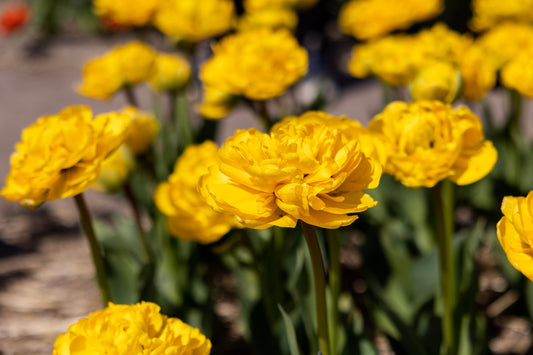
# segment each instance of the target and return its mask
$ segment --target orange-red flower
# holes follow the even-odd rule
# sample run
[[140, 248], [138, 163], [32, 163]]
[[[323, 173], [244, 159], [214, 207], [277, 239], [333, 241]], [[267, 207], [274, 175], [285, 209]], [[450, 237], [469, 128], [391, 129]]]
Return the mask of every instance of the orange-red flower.
[[28, 7], [25, 3], [15, 3], [5, 8], [5, 9], [0, 16], [0, 32], [5, 34], [9, 34], [25, 24], [28, 20], [30, 16], [30, 11]]

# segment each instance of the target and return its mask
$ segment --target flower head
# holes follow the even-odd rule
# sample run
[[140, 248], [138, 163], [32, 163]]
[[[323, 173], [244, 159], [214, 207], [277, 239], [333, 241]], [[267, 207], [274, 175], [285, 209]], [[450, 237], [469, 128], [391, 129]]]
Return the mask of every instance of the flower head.
[[166, 90], [173, 91], [183, 88], [190, 79], [191, 72], [190, 64], [183, 56], [176, 54], [159, 53], [156, 58], [155, 65], [155, 69], [153, 74], [149, 81], [151, 85], [155, 90], [160, 91]]
[[152, 113], [144, 111], [130, 105], [119, 112], [130, 117], [131, 121], [130, 127], [124, 143], [125, 143], [132, 153], [137, 154], [142, 154], [149, 150], [160, 128], [160, 124]]
[[527, 278], [533, 281], [533, 240], [531, 231], [533, 227], [533, 192], [529, 192], [527, 197], [521, 197], [505, 196], [502, 202], [501, 209], [503, 216], [497, 224], [497, 234], [499, 241], [509, 260], [513, 267], [524, 274]]
[[102, 162], [99, 177], [92, 187], [94, 189], [101, 192], [114, 193], [122, 189], [130, 174], [135, 169], [135, 160], [131, 151], [123, 144]]
[[264, 27], [275, 29], [285, 28], [291, 31], [295, 29], [298, 23], [298, 14], [293, 10], [286, 7], [269, 7], [251, 12], [247, 12], [239, 19], [238, 26], [239, 31], [246, 31]]
[[235, 96], [219, 90], [215, 88], [205, 85], [202, 90], [202, 101], [197, 107], [198, 112], [206, 119], [215, 120], [222, 118], [228, 114], [236, 103], [236, 98]]
[[95, 13], [100, 17], [106, 20], [112, 21], [118, 25], [129, 26], [142, 26], [148, 23], [151, 19], [160, 0], [152, 0], [134, 1], [134, 2], [127, 0], [94, 0], [93, 3]]
[[196, 42], [209, 37], [220, 35], [226, 32], [232, 27], [235, 17], [234, 1], [230, 0], [205, 0], [201, 1], [191, 0], [168, 0], [161, 1], [155, 15], [154, 24], [164, 34], [191, 42]]
[[497, 77], [497, 63], [491, 56], [487, 56], [482, 49], [477, 43], [473, 43], [462, 55], [458, 57], [458, 66], [462, 76], [463, 80], [462, 97], [469, 100], [479, 100], [489, 91], [495, 86]]
[[108, 99], [118, 90], [123, 87], [134, 85], [146, 80], [151, 76], [153, 72], [156, 55], [155, 51], [145, 44], [137, 41], [133, 41], [125, 45], [115, 47], [111, 51], [100, 57], [94, 59], [86, 63], [83, 69], [83, 81], [78, 87], [79, 92], [83, 95], [94, 98], [101, 99]]
[[171, 234], [180, 239], [199, 242], [205, 244], [217, 241], [232, 228], [239, 225], [233, 215], [216, 211], [205, 202], [198, 190], [198, 182], [201, 176], [207, 173], [210, 166], [216, 165], [217, 145], [213, 142], [207, 141], [201, 144], [189, 146], [177, 161], [173, 172], [167, 182], [162, 183], [158, 186], [154, 195], [154, 199], [157, 206], [167, 217], [167, 225]]
[[0, 33], [7, 34], [11, 33], [18, 29], [25, 24], [28, 20], [30, 16], [30, 9], [26, 4], [22, 3], [17, 3], [7, 6], [0, 15]]
[[497, 68], [500, 68], [510, 60], [514, 58], [523, 52], [533, 48], [533, 25], [525, 23], [505, 22], [493, 27], [478, 38], [476, 42], [486, 57], [494, 61]]
[[152, 354], [156, 355], [175, 354], [208, 355], [211, 350], [211, 342], [196, 328], [190, 326], [176, 318], [171, 318], [161, 314], [159, 305], [148, 302], [143, 302], [132, 305], [116, 305], [111, 303], [104, 309], [89, 314], [87, 318], [80, 319], [77, 323], [71, 325], [65, 333], [58, 336], [54, 345], [53, 355], [94, 354], [112, 354], [119, 355], [142, 354]]
[[203, 66], [201, 70], [201, 79], [208, 85], [221, 91], [237, 95], [242, 95], [253, 100], [265, 100], [282, 94], [286, 89], [297, 81], [306, 73], [308, 62], [306, 50], [299, 45], [295, 37], [287, 30], [272, 30], [264, 28], [240, 33], [225, 37], [213, 48], [214, 54]]
[[505, 1], [493, 0], [472, 0], [472, 7], [473, 17], [470, 24], [471, 28], [476, 31], [481, 31], [489, 29], [500, 23], [509, 21], [530, 23], [533, 22], [533, 0], [509, 0]]
[[381, 164], [363, 153], [360, 142], [346, 133], [342, 119], [319, 112], [309, 112], [299, 117], [287, 118], [274, 126], [270, 135], [261, 133], [254, 129], [236, 131], [233, 137], [228, 138], [218, 154], [218, 164], [210, 168], [209, 173], [201, 178], [200, 189], [209, 204], [218, 209], [234, 213], [246, 227], [263, 228], [274, 225], [293, 228], [299, 219], [307, 223], [325, 228], [337, 228], [351, 224], [357, 218], [356, 214], [373, 206], [377, 203], [362, 190], [377, 187], [381, 173]]
[[533, 64], [531, 61], [531, 56], [533, 52], [533, 47], [522, 53], [511, 60], [501, 69], [501, 81], [505, 87], [516, 90], [521, 94], [529, 97], [533, 97]]
[[456, 64], [462, 55], [473, 42], [469, 35], [463, 35], [451, 30], [445, 24], [438, 23], [431, 28], [412, 35], [393, 35], [374, 40], [362, 45], [355, 45], [349, 67], [350, 72], [357, 77], [363, 77], [373, 74], [390, 85], [397, 86], [404, 86], [411, 82], [422, 67], [426, 66], [431, 61], [441, 61]]
[[395, 35], [386, 37], [360, 45], [356, 45], [352, 51], [352, 56], [348, 66], [350, 72], [354, 77], [362, 78], [371, 75], [375, 75], [388, 84], [395, 86], [403, 86], [408, 84], [416, 74], [419, 68], [426, 59], [419, 47], [416, 46], [416, 42], [414, 38], [404, 35]]
[[374, 117], [368, 126], [370, 130], [383, 134], [388, 156], [384, 171], [392, 175], [406, 186], [415, 188], [423, 186], [432, 187], [444, 178], [448, 178], [460, 186], [472, 183], [482, 178], [491, 171], [497, 159], [497, 153], [491, 142], [484, 139], [481, 122], [467, 107], [452, 109], [450, 105], [437, 101], [419, 101], [414, 103], [394, 102], [386, 107], [383, 112]]
[[462, 81], [462, 77], [460, 72], [456, 66], [449, 62], [441, 61], [434, 61], [421, 68], [413, 80], [410, 84], [410, 91], [414, 100], [439, 100], [448, 103], [452, 103], [461, 94]]
[[342, 7], [339, 17], [339, 24], [344, 32], [361, 40], [367, 40], [377, 38], [399, 29], [406, 29], [417, 22], [429, 19], [439, 14], [443, 8], [443, 0], [411, 0], [405, 1], [383, 0], [353, 0], [348, 2]]
[[6, 179], [6, 185], [0, 192], [3, 197], [11, 201], [20, 201], [21, 205], [30, 208], [34, 208], [46, 201], [69, 197], [79, 194], [88, 188], [97, 180], [103, 160], [121, 144], [126, 136], [130, 120], [127, 116], [115, 113], [109, 113], [96, 116], [93, 121], [91, 109], [84, 106], [71, 106], [54, 115], [41, 117], [37, 121], [22, 132], [22, 140], [14, 146], [16, 150], [11, 157], [11, 170]]

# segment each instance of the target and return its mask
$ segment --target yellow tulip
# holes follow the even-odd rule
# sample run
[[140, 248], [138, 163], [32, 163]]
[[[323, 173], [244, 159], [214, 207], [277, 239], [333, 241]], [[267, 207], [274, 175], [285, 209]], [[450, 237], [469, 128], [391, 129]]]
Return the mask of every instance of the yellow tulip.
[[217, 120], [227, 115], [235, 105], [237, 100], [235, 96], [221, 91], [209, 86], [204, 86], [202, 90], [202, 102], [198, 105], [196, 109], [204, 118], [212, 120]]
[[154, 200], [159, 210], [167, 216], [167, 225], [171, 234], [182, 240], [194, 241], [205, 244], [215, 242], [239, 224], [233, 215], [216, 211], [205, 202], [198, 190], [198, 182], [201, 176], [207, 173], [209, 167], [216, 164], [217, 145], [213, 142], [207, 141], [199, 145], [192, 145], [187, 148], [177, 161], [173, 172], [167, 182], [163, 182], [158, 186], [154, 195]]
[[344, 32], [361, 40], [367, 40], [377, 38], [399, 29], [406, 29], [417, 22], [429, 19], [439, 14], [443, 9], [443, 0], [410, 0], [406, 1], [384, 0], [353, 0], [346, 3], [341, 9], [339, 16], [339, 25]]
[[384, 171], [392, 175], [406, 186], [411, 187], [432, 187], [444, 178], [448, 178], [460, 186], [472, 183], [481, 179], [491, 171], [497, 159], [497, 152], [491, 142], [484, 139], [481, 121], [466, 106], [454, 109], [449, 105], [438, 101], [418, 101], [409, 104], [404, 102], [394, 102], [390, 104], [379, 114], [372, 119], [369, 125], [369, 130], [382, 134], [384, 138], [384, 143], [388, 153], [388, 159]]
[[160, 0], [151, 0], [135, 1], [133, 2], [129, 0], [93, 0], [94, 11], [98, 16], [112, 21], [120, 25], [129, 26], [142, 26], [148, 23], [151, 19]]
[[225, 37], [213, 48], [214, 56], [203, 65], [200, 75], [205, 84], [223, 92], [236, 95], [242, 95], [253, 100], [265, 100], [282, 94], [290, 86], [299, 80], [307, 71], [308, 60], [306, 50], [299, 45], [295, 37], [287, 30], [272, 30], [265, 28], [239, 33]]
[[456, 66], [449, 62], [443, 61], [434, 61], [429, 63], [420, 70], [409, 86], [411, 94], [414, 100], [439, 100], [447, 103], [451, 103], [457, 99], [461, 92], [462, 82], [462, 77], [460, 72]]
[[141, 154], [147, 152], [150, 148], [160, 128], [160, 124], [152, 113], [141, 110], [133, 106], [130, 105], [119, 112], [130, 117], [131, 119], [130, 127], [126, 138], [125, 143], [132, 153], [137, 154]]
[[160, 2], [154, 17], [154, 25], [162, 32], [167, 35], [191, 42], [197, 42], [203, 39], [220, 35], [230, 30], [235, 19], [235, 10], [233, 0], [205, 0], [201, 1], [191, 0], [166, 0]]
[[128, 178], [130, 174], [135, 168], [135, 160], [131, 151], [123, 144], [102, 162], [99, 176], [92, 188], [98, 191], [110, 193], [114, 193], [121, 190]]
[[527, 278], [533, 281], [533, 241], [531, 231], [533, 228], [533, 192], [529, 192], [527, 197], [521, 197], [505, 196], [502, 202], [501, 209], [503, 216], [497, 224], [497, 234], [499, 241], [509, 260], [513, 267], [524, 274]]
[[516, 22], [531, 23], [533, 20], [533, 0], [509, 0], [505, 1], [495, 0], [473, 0], [471, 5], [473, 14], [473, 16], [469, 26], [476, 31], [481, 31], [489, 29], [500, 23], [510, 21]]
[[125, 140], [130, 121], [128, 116], [115, 113], [109, 113], [96, 116], [93, 121], [91, 109], [84, 106], [71, 106], [54, 115], [40, 117], [34, 124], [25, 129], [22, 134], [22, 140], [14, 146], [16, 150], [11, 157], [11, 170], [6, 179], [6, 185], [0, 192], [3, 197], [11, 201], [20, 201], [21, 205], [30, 208], [34, 208], [46, 201], [69, 197], [79, 194], [91, 186], [99, 176], [102, 162], [110, 154]]
[[493, 61], [498, 69], [502, 67], [509, 61], [525, 51], [529, 51], [533, 46], [533, 25], [529, 23], [505, 22], [492, 27], [486, 32], [476, 39], [476, 43], [485, 56]]
[[533, 64], [531, 61], [531, 56], [533, 53], [533, 47], [517, 56], [508, 62], [501, 70], [501, 82], [506, 87], [517, 91], [524, 96], [533, 97]]
[[448, 28], [445, 24], [437, 23], [432, 27], [412, 35], [391, 35], [373, 40], [366, 43], [355, 46], [352, 52], [352, 57], [349, 63], [349, 72], [356, 77], [365, 77], [369, 75], [375, 75], [380, 79], [393, 86], [404, 86], [410, 83], [419, 71], [430, 62], [438, 61], [451, 63], [456, 65], [465, 52], [472, 44], [472, 38], [468, 35], [462, 35]]
[[240, 18], [237, 26], [240, 31], [246, 31], [258, 28], [265, 27], [273, 29], [277, 29], [284, 28], [293, 31], [296, 27], [298, 23], [298, 15], [294, 10], [284, 7], [267, 7], [263, 9], [251, 12], [247, 12]]
[[77, 323], [72, 324], [65, 333], [58, 336], [54, 344], [53, 355], [94, 354], [114, 354], [119, 355], [142, 354], [184, 354], [209, 355], [212, 346], [210, 341], [199, 330], [188, 325], [177, 318], [173, 318], [160, 314], [160, 307], [152, 302], [143, 302], [131, 305], [116, 305], [110, 302], [106, 308], [89, 314], [87, 318], [80, 319]]
[[298, 220], [324, 228], [337, 228], [348, 225], [358, 218], [356, 214], [373, 206], [377, 203], [362, 190], [377, 187], [381, 173], [381, 166], [378, 161], [365, 155], [361, 148], [361, 142], [344, 132], [342, 119], [319, 112], [309, 112], [298, 118], [290, 117], [275, 125], [270, 135], [261, 133], [254, 129], [236, 131], [233, 137], [228, 138], [218, 154], [218, 165], [210, 168], [209, 173], [200, 179], [200, 190], [208, 202], [217, 209], [234, 213], [244, 225], [253, 228], [265, 228], [271, 226], [294, 227]]
[[156, 58], [155, 65], [155, 69], [153, 74], [149, 81], [151, 85], [155, 90], [160, 91], [166, 90], [173, 91], [183, 88], [186, 85], [190, 78], [191, 70], [189, 62], [182, 56], [178, 54], [173, 54], [159, 53]]
[[131, 86], [149, 79], [153, 72], [156, 52], [147, 45], [141, 42], [134, 41], [124, 45], [115, 47], [110, 51], [102, 56], [91, 60], [86, 63], [83, 68], [83, 82], [78, 85], [77, 89], [82, 95], [93, 98], [100, 99], [108, 99], [117, 91], [125, 86]]

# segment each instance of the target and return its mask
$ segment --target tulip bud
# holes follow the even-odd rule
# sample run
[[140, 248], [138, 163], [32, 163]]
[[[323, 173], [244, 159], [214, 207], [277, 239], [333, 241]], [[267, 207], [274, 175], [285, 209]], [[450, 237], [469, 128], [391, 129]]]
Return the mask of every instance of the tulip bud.
[[423, 67], [417, 74], [409, 86], [411, 95], [415, 101], [426, 100], [438, 100], [447, 103], [451, 103], [459, 97], [462, 89], [462, 77], [460, 72], [456, 66], [449, 62], [435, 61]]

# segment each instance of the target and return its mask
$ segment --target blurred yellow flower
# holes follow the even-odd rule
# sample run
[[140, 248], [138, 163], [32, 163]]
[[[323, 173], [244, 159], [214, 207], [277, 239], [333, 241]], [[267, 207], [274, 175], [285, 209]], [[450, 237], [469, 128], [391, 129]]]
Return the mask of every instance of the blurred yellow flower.
[[108, 99], [118, 90], [123, 87], [134, 85], [146, 80], [152, 75], [156, 56], [156, 52], [147, 45], [136, 40], [125, 45], [114, 47], [112, 50], [100, 57], [93, 59], [85, 64], [83, 70], [83, 82], [77, 86], [78, 91], [83, 95], [94, 98], [101, 99]]
[[405, 86], [412, 80], [421, 65], [425, 60], [423, 53], [418, 48], [414, 39], [408, 36], [402, 35], [395, 35], [382, 38], [365, 44], [357, 45], [353, 48], [351, 57], [348, 67], [351, 74], [356, 77], [361, 78], [371, 75], [376, 75], [378, 78], [392, 86]]
[[211, 141], [207, 141], [199, 145], [192, 145], [187, 148], [176, 162], [173, 173], [169, 176], [168, 181], [159, 184], [153, 197], [158, 209], [167, 216], [167, 224], [170, 234], [182, 240], [193, 241], [204, 244], [213, 243], [220, 239], [234, 227], [238, 225], [237, 221], [233, 215], [216, 211], [207, 204], [198, 190], [198, 182], [201, 176], [206, 174], [210, 166], [216, 165], [217, 145]]
[[129, 117], [115, 113], [109, 113], [98, 115], [93, 120], [91, 110], [84, 106], [72, 106], [66, 108], [57, 114], [39, 118], [37, 122], [26, 128], [22, 133], [22, 140], [14, 146], [16, 150], [11, 157], [11, 170], [6, 179], [6, 185], [0, 192], [3, 197], [11, 201], [20, 201], [20, 204], [28, 208], [34, 208], [46, 201], [69, 197], [79, 194], [88, 188], [97, 180], [103, 160], [121, 144], [126, 136], [130, 121]]
[[278, 8], [282, 7], [298, 9], [307, 9], [315, 5], [318, 0], [244, 0], [244, 8], [249, 12], [259, 11], [268, 8]]
[[420, 101], [409, 103], [399, 102], [391, 102], [383, 111], [372, 119], [369, 125], [369, 129], [383, 134], [386, 140], [384, 142], [388, 151], [388, 159], [384, 171], [399, 180], [406, 186], [414, 188], [419, 187], [432, 187], [443, 179], [448, 178], [459, 185], [465, 185], [478, 181], [491, 171], [497, 159], [497, 152], [490, 141], [485, 140], [480, 119], [464, 106], [453, 110], [450, 105], [437, 101]]
[[190, 65], [186, 58], [178, 54], [174, 54], [158, 53], [155, 62], [155, 66], [153, 74], [149, 80], [150, 84], [155, 90], [160, 91], [166, 90], [173, 91], [183, 88], [189, 80], [191, 75], [190, 71], [191, 71]]
[[94, 11], [99, 17], [110, 20], [120, 25], [129, 26], [142, 26], [148, 23], [151, 19], [160, 0], [146, 0], [140, 1], [118, 0], [93, 0], [93, 7]]
[[458, 64], [463, 80], [462, 97], [469, 100], [479, 100], [490, 90], [496, 85], [497, 75], [497, 65], [495, 61], [491, 56], [487, 56], [477, 43], [473, 43], [458, 59]]
[[131, 151], [123, 144], [102, 162], [99, 177], [92, 187], [95, 190], [108, 193], [114, 193], [121, 190], [128, 178], [130, 174], [135, 168], [135, 160]]
[[130, 117], [131, 121], [128, 133], [125, 139], [125, 143], [132, 153], [137, 154], [142, 154], [149, 150], [160, 128], [160, 124], [152, 113], [141, 110], [131, 105], [129, 105], [119, 112]]
[[77, 91], [81, 94], [85, 96], [97, 99], [108, 99], [114, 95], [123, 85], [123, 80], [120, 73], [120, 69], [114, 59], [107, 56], [96, 58], [91, 60], [84, 65], [82, 74], [83, 78], [83, 83], [77, 85]]
[[298, 23], [298, 15], [294, 10], [284, 7], [268, 7], [263, 9], [251, 12], [244, 13], [239, 19], [237, 27], [238, 27], [239, 31], [246, 31], [264, 27], [272, 29], [277, 29], [284, 28], [293, 31], [296, 27]]
[[295, 37], [287, 30], [272, 30], [264, 28], [256, 30], [239, 33], [225, 37], [213, 48], [214, 56], [203, 65], [200, 75], [205, 84], [221, 91], [236, 95], [242, 95], [253, 100], [265, 100], [280, 95], [290, 86], [306, 74], [308, 62], [306, 50], [299, 45]]
[[234, 2], [231, 0], [205, 0], [201, 1], [191, 0], [168, 0], [161, 1], [154, 18], [154, 25], [162, 32], [167, 35], [191, 42], [197, 42], [206, 38], [220, 35], [230, 30], [233, 25], [235, 18]]
[[414, 23], [432, 18], [439, 14], [443, 9], [443, 0], [407, 0], [402, 1], [388, 0], [351, 0], [342, 7], [339, 16], [339, 25], [344, 32], [361, 40], [367, 40], [377, 38], [387, 34], [395, 30], [401, 30], [409, 28]]
[[159, 210], [167, 216], [167, 225], [171, 234], [179, 239], [198, 242], [205, 244], [217, 241], [234, 227], [238, 225], [237, 221], [233, 215], [216, 211], [206, 203], [198, 190], [198, 183], [201, 176], [207, 173], [210, 166], [216, 165], [216, 156], [218, 148], [214, 142], [208, 141], [201, 144], [189, 146], [177, 161], [173, 172], [167, 182], [163, 182], [158, 186], [154, 195], [154, 200]]
[[438, 60], [449, 61], [456, 63], [465, 50], [471, 46], [473, 42], [471, 35], [467, 34], [462, 34], [451, 29], [445, 23], [437, 23], [430, 28], [422, 30], [414, 35], [418, 49], [424, 53], [425, 58]]
[[509, 261], [513, 267], [522, 273], [533, 282], [533, 240], [531, 231], [533, 227], [533, 191], [530, 191], [526, 197], [519, 197], [507, 196], [503, 198], [501, 209], [503, 216], [497, 224], [497, 235], [500, 243]]
[[423, 100], [439, 100], [447, 103], [451, 103], [457, 99], [461, 92], [462, 82], [462, 77], [460, 72], [454, 64], [444, 61], [431, 61], [421, 68], [413, 80], [409, 85], [411, 95], [413, 99], [418, 101]]
[[206, 85], [203, 86], [202, 93], [202, 102], [197, 106], [197, 110], [203, 117], [207, 119], [216, 120], [222, 118], [228, 114], [236, 103], [236, 99], [235, 96]]
[[352, 57], [348, 66], [350, 73], [356, 77], [363, 77], [373, 74], [385, 82], [393, 86], [404, 86], [411, 82], [422, 67], [435, 60], [457, 63], [462, 54], [471, 46], [472, 40], [470, 36], [460, 34], [451, 30], [445, 24], [439, 23], [430, 28], [413, 35], [393, 35], [374, 40], [367, 43], [355, 46], [352, 52]]
[[489, 29], [500, 23], [508, 21], [519, 22], [533, 22], [533, 0], [508, 0], [504, 1], [498, 0], [473, 0], [471, 5], [473, 14], [473, 16], [469, 26], [475, 31], [481, 31]]
[[106, 308], [89, 314], [87, 318], [80, 319], [77, 323], [71, 325], [65, 333], [57, 336], [52, 355], [97, 354], [129, 355], [134, 354], [176, 354], [209, 355], [212, 346], [210, 341], [199, 330], [188, 325], [177, 318], [171, 318], [161, 314], [159, 305], [148, 302], [143, 302], [132, 305], [116, 305], [110, 302]]
[[208, 174], [200, 179], [200, 190], [209, 203], [217, 209], [234, 213], [245, 226], [253, 228], [265, 228], [271, 226], [294, 227], [299, 219], [307, 223], [325, 228], [337, 228], [351, 224], [357, 218], [356, 214], [372, 207], [377, 203], [362, 190], [377, 187], [381, 173], [381, 165], [375, 160], [366, 156], [361, 149], [359, 141], [344, 133], [342, 119], [319, 112], [308, 112], [298, 118], [290, 117], [275, 125], [270, 135], [261, 133], [254, 129], [236, 131], [233, 137], [228, 138], [218, 154], [218, 165], [211, 167]]
[[497, 68], [501, 68], [507, 62], [526, 50], [533, 48], [533, 25], [522, 23], [506, 22], [493, 27], [488, 31], [479, 37], [476, 41], [477, 44], [485, 54], [486, 57], [494, 61]]
[[533, 50], [527, 50], [508, 62], [502, 69], [501, 74], [501, 82], [505, 87], [516, 90], [522, 95], [533, 97], [533, 65], [532, 60]]

